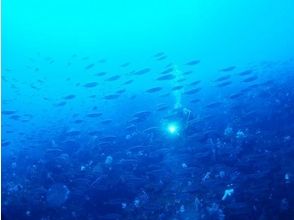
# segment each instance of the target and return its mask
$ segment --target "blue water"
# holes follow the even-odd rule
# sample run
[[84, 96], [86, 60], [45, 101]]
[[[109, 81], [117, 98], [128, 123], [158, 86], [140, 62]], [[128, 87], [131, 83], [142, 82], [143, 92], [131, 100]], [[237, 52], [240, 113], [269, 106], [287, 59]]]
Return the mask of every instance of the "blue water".
[[143, 220], [258, 219], [294, 219], [294, 91], [293, 87], [294, 79], [294, 2], [290, 0], [234, 1], [230, 0], [136, 1], [71, 1], [3, 0], [2, 7], [2, 202], [2, 220], [73, 220], [77, 219], [94, 220]]

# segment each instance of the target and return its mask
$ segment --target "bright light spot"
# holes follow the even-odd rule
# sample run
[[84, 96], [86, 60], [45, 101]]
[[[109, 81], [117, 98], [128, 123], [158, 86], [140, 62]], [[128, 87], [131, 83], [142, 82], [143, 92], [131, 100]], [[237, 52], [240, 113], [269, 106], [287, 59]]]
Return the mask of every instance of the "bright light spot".
[[168, 132], [171, 134], [178, 134], [178, 130], [179, 130], [178, 126], [174, 124], [169, 124], [167, 128]]

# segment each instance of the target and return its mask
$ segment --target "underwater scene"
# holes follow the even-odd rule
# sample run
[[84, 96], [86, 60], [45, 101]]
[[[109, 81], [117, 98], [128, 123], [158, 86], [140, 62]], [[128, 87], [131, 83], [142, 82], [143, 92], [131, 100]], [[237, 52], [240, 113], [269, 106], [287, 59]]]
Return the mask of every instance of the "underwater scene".
[[246, 1], [218, 0], [148, 0], [137, 1], [61, 0], [42, 1], [36, 0], [2, 0], [2, 73], [1, 208], [3, 220], [263, 220], [294, 220], [294, 0], [250, 0]]

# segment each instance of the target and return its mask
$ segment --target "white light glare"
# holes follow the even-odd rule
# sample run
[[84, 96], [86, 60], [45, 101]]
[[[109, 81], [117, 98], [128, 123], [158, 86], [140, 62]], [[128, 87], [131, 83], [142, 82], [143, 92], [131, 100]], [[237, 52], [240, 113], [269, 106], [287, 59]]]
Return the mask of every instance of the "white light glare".
[[174, 124], [169, 124], [167, 128], [168, 132], [171, 134], [178, 134], [178, 126], [177, 126]]

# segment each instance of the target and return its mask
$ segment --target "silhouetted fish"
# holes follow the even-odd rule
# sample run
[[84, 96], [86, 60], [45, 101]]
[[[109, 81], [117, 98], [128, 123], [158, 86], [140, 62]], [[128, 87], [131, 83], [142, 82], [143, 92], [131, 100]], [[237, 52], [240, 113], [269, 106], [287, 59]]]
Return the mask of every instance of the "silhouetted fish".
[[130, 64], [130, 62], [128, 62], [121, 64], [120, 67], [124, 67], [122, 68], [129, 66]]
[[92, 88], [97, 86], [99, 84], [96, 82], [90, 82], [83, 85], [83, 86], [87, 88]]
[[159, 61], [163, 60], [167, 58], [167, 56], [162, 56], [156, 59]]
[[84, 120], [78, 119], [74, 121], [74, 123], [79, 124], [85, 121], [82, 121]]
[[197, 85], [202, 81], [199, 80], [197, 80], [192, 82], [188, 85], [195, 86], [193, 85]]
[[185, 92], [183, 94], [187, 95], [191, 95], [197, 93], [202, 89], [200, 88], [195, 88], [197, 89], [192, 89]]
[[235, 99], [240, 97], [244, 94], [240, 92], [237, 93], [233, 94], [230, 96], [230, 99]]
[[233, 81], [226, 81], [222, 82], [216, 85], [218, 87], [225, 87], [233, 83], [231, 82]]
[[188, 62], [187, 61], [186, 65], [195, 65], [200, 63], [200, 60], [192, 60]]
[[197, 103], [201, 100], [199, 99], [194, 99], [189, 102], [193, 103]]
[[146, 92], [151, 93], [153, 93], [158, 92], [162, 90], [162, 87], [155, 87], [151, 88], [147, 90], [146, 91]]
[[220, 102], [214, 102], [209, 104], [208, 104], [204, 107], [209, 108], [214, 108], [219, 106], [223, 104]]
[[99, 141], [104, 142], [112, 142], [118, 139], [117, 138], [117, 137], [113, 135], [108, 135], [110, 136], [106, 136], [99, 138]]
[[95, 117], [96, 118], [101, 116], [103, 114], [99, 112], [100, 113], [91, 113], [87, 114], [87, 117]]
[[104, 96], [104, 99], [110, 100], [119, 98], [120, 95], [118, 94], [111, 94], [113, 95], [108, 95]]
[[122, 94], [126, 92], [126, 90], [125, 89], [121, 89], [115, 92], [118, 94]]
[[135, 75], [143, 75], [151, 71], [151, 69], [149, 68], [146, 68], [142, 69], [133, 73]]
[[4, 110], [3, 109], [2, 114], [7, 115], [11, 115], [16, 113], [16, 111], [8, 110]]
[[129, 80], [123, 83], [125, 85], [131, 84], [133, 81], [133, 80]]
[[167, 74], [169, 75], [165, 75], [157, 78], [157, 80], [161, 80], [159, 81], [166, 80], [171, 80], [175, 78], [176, 77], [172, 74]]
[[149, 111], [140, 111], [142, 112], [137, 112], [132, 116], [135, 117], [140, 118], [144, 118], [151, 115], [151, 112]]
[[231, 66], [221, 69], [219, 70], [223, 72], [228, 72], [233, 70], [237, 67], [235, 66]]
[[96, 65], [93, 63], [88, 65], [84, 68], [87, 70], [88, 70], [94, 67]]
[[215, 80], [215, 82], [220, 82], [225, 80], [230, 79], [231, 75], [227, 75], [220, 77]]
[[159, 52], [155, 54], [154, 57], [160, 57], [165, 55], [164, 52]]
[[71, 94], [69, 95], [68, 95], [64, 97], [62, 98], [66, 100], [74, 99], [76, 96], [72, 94]]
[[100, 72], [98, 73], [94, 74], [97, 76], [103, 76], [107, 74], [106, 72]]
[[180, 85], [178, 86], [176, 86], [172, 88], [172, 91], [180, 90], [185, 86]]
[[251, 82], [256, 80], [259, 78], [256, 76], [252, 76], [247, 78], [243, 80], [241, 81], [243, 82]]
[[16, 115], [12, 115], [8, 118], [15, 120], [19, 120], [21, 117], [22, 116]]
[[115, 75], [107, 79], [105, 80], [107, 81], [115, 81], [119, 79], [121, 77], [119, 75]]
[[72, 136], [76, 136], [81, 134], [81, 132], [79, 130], [75, 129], [71, 129], [67, 131], [66, 134], [67, 135]]
[[108, 61], [104, 58], [100, 59], [99, 58], [98, 63], [106, 63]]
[[182, 74], [184, 75], [189, 75], [193, 73], [193, 71], [187, 71]]
[[54, 106], [59, 107], [66, 105], [66, 101], [63, 101], [59, 102], [55, 104], [54, 105]]
[[1, 141], [1, 146], [4, 147], [5, 147], [11, 144], [9, 141]]
[[167, 105], [162, 105], [160, 106], [155, 110], [160, 111], [164, 111], [169, 109], [169, 106]]
[[111, 119], [107, 119], [100, 122], [102, 124], [109, 124], [113, 121]]
[[176, 81], [178, 82], [182, 82], [188, 80], [186, 78], [182, 78], [178, 80]]
[[161, 72], [161, 74], [165, 74], [170, 73], [173, 71], [173, 68], [169, 68]]
[[245, 70], [247, 71], [243, 71], [238, 74], [241, 76], [246, 76], [251, 74], [254, 72], [251, 70]]

